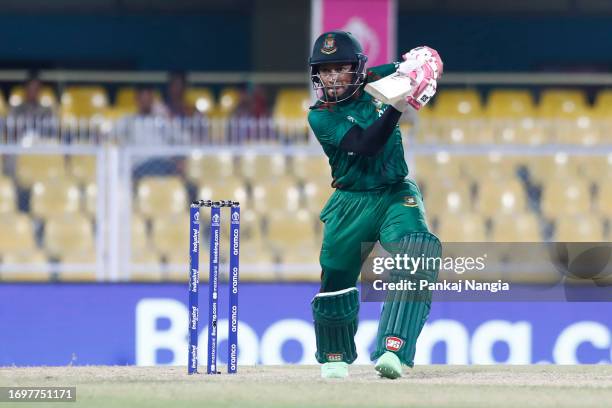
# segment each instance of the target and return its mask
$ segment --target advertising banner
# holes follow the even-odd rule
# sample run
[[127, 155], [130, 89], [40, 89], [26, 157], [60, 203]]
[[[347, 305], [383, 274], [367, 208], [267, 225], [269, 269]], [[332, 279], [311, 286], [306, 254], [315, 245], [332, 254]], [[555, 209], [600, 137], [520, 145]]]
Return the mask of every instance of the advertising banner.
[[[188, 356], [187, 339], [188, 329], [187, 284], [135, 284], [0, 284], [0, 366], [65, 365], [186, 365]], [[433, 302], [430, 318], [417, 344], [416, 364], [521, 364], [552, 363], [556, 364], [611, 363], [612, 319], [608, 302]], [[312, 325], [310, 302], [319, 289], [315, 283], [274, 284], [243, 283], [239, 288], [238, 364], [314, 364], [315, 340]], [[356, 364], [370, 364], [369, 354], [374, 345], [381, 303], [363, 302], [356, 341], [359, 355]], [[225, 364], [227, 353], [228, 287], [219, 285], [219, 362]], [[206, 319], [200, 319], [200, 361], [206, 361]], [[208, 315], [207, 284], [200, 286], [200, 316]]]

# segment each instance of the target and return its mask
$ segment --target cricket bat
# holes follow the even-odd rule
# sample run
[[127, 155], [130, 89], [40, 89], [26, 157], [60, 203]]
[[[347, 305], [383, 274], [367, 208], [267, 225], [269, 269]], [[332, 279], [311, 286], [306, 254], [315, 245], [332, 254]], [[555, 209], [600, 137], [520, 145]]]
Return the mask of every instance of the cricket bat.
[[411, 94], [413, 87], [413, 80], [407, 76], [396, 72], [392, 74], [374, 82], [368, 83], [364, 88], [366, 92], [385, 104], [396, 106], [398, 105], [404, 104], [407, 96]]

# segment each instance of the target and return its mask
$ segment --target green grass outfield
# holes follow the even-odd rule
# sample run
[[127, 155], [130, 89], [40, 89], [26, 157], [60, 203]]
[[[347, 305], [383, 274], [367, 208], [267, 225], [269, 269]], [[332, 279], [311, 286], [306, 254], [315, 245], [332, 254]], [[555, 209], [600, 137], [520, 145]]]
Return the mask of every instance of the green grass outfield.
[[0, 386], [77, 386], [77, 403], [0, 403], [0, 408], [12, 406], [20, 408], [49, 406], [54, 408], [75, 407], [198, 407], [390, 407], [465, 408], [592, 407], [612, 407], [612, 366], [565, 366], [538, 365], [534, 366], [423, 366], [407, 371], [400, 380], [379, 379], [372, 366], [352, 366], [349, 379], [323, 380], [319, 377], [319, 366], [276, 366], [240, 367], [237, 375], [186, 375], [186, 367], [111, 367], [107, 366], [65, 367], [0, 368]]

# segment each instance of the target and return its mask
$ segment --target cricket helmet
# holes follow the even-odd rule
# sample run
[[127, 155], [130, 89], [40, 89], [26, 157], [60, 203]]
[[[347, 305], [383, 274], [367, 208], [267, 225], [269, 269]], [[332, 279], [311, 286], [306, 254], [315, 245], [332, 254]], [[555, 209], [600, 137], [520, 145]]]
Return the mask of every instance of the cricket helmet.
[[[348, 99], [353, 96], [365, 81], [367, 56], [363, 53], [363, 49], [357, 39], [349, 32], [337, 30], [323, 33], [315, 41], [309, 63], [312, 84], [318, 99], [323, 102], [332, 103], [340, 102]], [[340, 96], [330, 97], [326, 91], [330, 88], [340, 87], [342, 85], [325, 85], [321, 79], [319, 72], [319, 66], [322, 64], [334, 64], [332, 63], [351, 64], [352, 69], [348, 72], [352, 74], [352, 79], [348, 90]]]

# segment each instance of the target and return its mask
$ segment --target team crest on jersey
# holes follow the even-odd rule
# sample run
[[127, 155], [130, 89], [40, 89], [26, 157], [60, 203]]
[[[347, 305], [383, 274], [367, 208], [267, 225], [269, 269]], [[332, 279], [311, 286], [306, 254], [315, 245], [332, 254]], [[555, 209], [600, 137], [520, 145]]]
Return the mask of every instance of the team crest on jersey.
[[346, 118], [352, 123], [355, 123], [355, 119], [351, 116], [349, 114]]
[[418, 205], [416, 198], [413, 196], [406, 196], [402, 198], [404, 199], [404, 201], [403, 205], [407, 207], [417, 207]]
[[323, 46], [320, 51], [324, 54], [328, 55], [336, 52], [337, 48], [335, 40], [334, 35], [330, 33], [326, 37], [323, 42]]
[[404, 341], [398, 337], [390, 336], [386, 338], [385, 343], [385, 348], [390, 351], [396, 352], [400, 350], [404, 343]]

